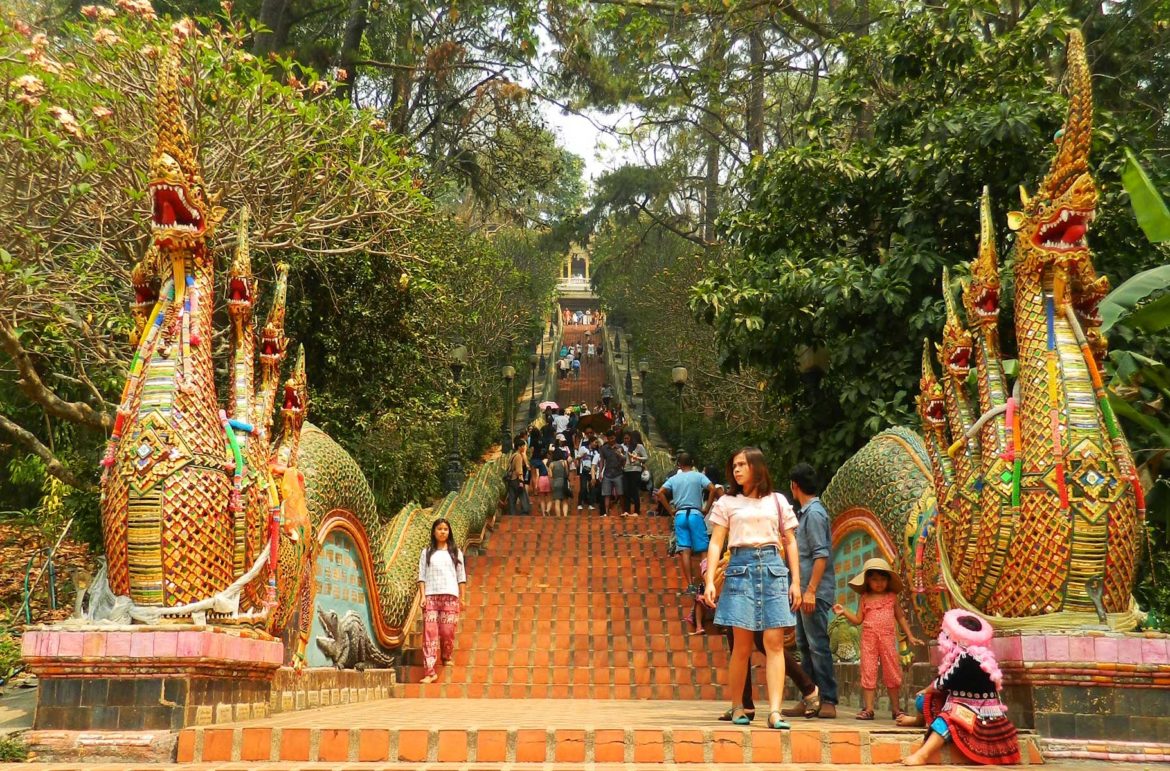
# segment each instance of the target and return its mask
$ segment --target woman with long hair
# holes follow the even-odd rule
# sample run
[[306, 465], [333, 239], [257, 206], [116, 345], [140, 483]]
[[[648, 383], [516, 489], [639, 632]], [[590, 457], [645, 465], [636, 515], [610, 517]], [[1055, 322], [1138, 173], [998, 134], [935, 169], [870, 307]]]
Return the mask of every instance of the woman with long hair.
[[449, 520], [440, 517], [432, 525], [429, 545], [421, 551], [419, 563], [418, 590], [420, 609], [423, 614], [423, 642], [424, 676], [420, 682], [431, 683], [437, 679], [435, 665], [440, 655], [444, 666], [450, 663], [466, 577], [463, 556], [458, 546]]
[[623, 434], [623, 444], [626, 449], [626, 460], [622, 476], [622, 485], [625, 501], [625, 509], [622, 516], [638, 516], [641, 512], [640, 500], [643, 483], [641, 477], [644, 464], [648, 458], [648, 453], [642, 444], [640, 432], [628, 431]]
[[[733, 455], [727, 469], [728, 491], [713, 504], [709, 517], [712, 529], [707, 561], [704, 603], [716, 608], [714, 623], [732, 628], [733, 640], [727, 685], [733, 697], [731, 721], [740, 726], [751, 722], [745, 711], [742, 694], [754, 645], [754, 632], [763, 632], [769, 707], [768, 728], [789, 729], [780, 710], [785, 676], [784, 629], [795, 626], [801, 599], [800, 568], [795, 535], [798, 522], [791, 506], [781, 493], [774, 492], [763, 454], [758, 448], [745, 447]], [[721, 592], [716, 603], [715, 573], [726, 541], [731, 551]]]

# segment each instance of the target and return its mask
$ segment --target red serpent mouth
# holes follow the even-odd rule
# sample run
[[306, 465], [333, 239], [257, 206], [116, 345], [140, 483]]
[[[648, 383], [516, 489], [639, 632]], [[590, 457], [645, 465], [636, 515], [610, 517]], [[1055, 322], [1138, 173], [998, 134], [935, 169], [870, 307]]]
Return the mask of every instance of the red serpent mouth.
[[998, 289], [994, 287], [982, 287], [974, 303], [974, 311], [981, 317], [993, 317], [998, 315], [999, 310]]
[[152, 197], [152, 229], [156, 231], [163, 230], [170, 230], [188, 232], [194, 234], [202, 232], [203, 222], [199, 210], [188, 201], [186, 189], [182, 186], [159, 181], [151, 183], [149, 187]]
[[958, 346], [954, 351], [949, 358], [948, 365], [952, 370], [966, 374], [970, 369], [971, 348], [968, 346]]
[[1084, 238], [1095, 215], [1094, 210], [1074, 210], [1062, 208], [1053, 219], [1040, 225], [1033, 239], [1034, 246], [1052, 251], [1067, 252], [1086, 248], [1087, 244]]
[[933, 424], [939, 425], [945, 421], [945, 406], [942, 399], [935, 398], [931, 398], [927, 405], [926, 412], [927, 419]]

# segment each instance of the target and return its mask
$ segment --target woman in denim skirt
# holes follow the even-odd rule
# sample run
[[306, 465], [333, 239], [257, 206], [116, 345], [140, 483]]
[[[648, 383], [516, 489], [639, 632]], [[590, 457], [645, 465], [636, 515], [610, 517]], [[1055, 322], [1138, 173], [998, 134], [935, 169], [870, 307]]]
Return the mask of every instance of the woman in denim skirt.
[[[801, 604], [801, 581], [795, 533], [798, 523], [792, 507], [782, 494], [775, 492], [761, 451], [757, 448], [744, 448], [733, 456], [727, 468], [728, 492], [714, 503], [708, 519], [712, 526], [704, 599], [709, 606], [716, 607], [715, 624], [732, 628], [734, 642], [730, 660], [728, 686], [733, 697], [732, 723], [744, 726], [751, 720], [744, 712], [742, 694], [754, 646], [753, 633], [763, 631], [769, 706], [768, 728], [789, 729], [781, 713], [785, 668], [783, 648], [784, 628], [796, 626], [795, 612]], [[715, 573], [725, 542], [731, 551], [722, 590], [716, 606]]]

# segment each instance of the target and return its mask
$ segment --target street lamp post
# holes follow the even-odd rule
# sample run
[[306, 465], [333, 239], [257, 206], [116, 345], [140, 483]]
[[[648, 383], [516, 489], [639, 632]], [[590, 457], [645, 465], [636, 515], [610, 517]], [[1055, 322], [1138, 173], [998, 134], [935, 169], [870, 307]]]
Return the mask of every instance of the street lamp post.
[[[457, 492], [463, 484], [463, 473], [460, 455], [456, 440], [456, 425], [453, 417], [451, 423], [448, 462], [445, 479], [445, 491], [450, 492]], [[467, 348], [463, 343], [457, 341], [448, 356], [448, 363], [451, 371], [456, 393], [456, 400], [458, 397], [461, 373], [467, 361]]]
[[535, 419], [537, 410], [536, 399], [536, 376], [537, 358], [536, 354], [529, 355], [529, 361], [531, 373], [530, 377], [531, 381], [531, 395], [528, 412], [528, 420], [530, 424]]
[[679, 449], [681, 449], [683, 430], [683, 392], [688, 379], [688, 372], [686, 368], [680, 364], [672, 368], [671, 375], [672, 381], [676, 388], [678, 393], [679, 421]]
[[513, 413], [515, 404], [512, 387], [515, 374], [515, 368], [510, 365], [505, 365], [502, 369], [502, 375], [507, 385], [507, 392], [508, 394], [504, 412], [505, 416], [504, 420], [503, 441], [501, 446], [505, 453], [510, 444], [514, 425], [514, 418]]
[[642, 397], [642, 407], [640, 421], [644, 433], [649, 434], [649, 426], [646, 405], [646, 400], [645, 381], [649, 368], [649, 362], [645, 359], [641, 359], [638, 363], [638, 367]]

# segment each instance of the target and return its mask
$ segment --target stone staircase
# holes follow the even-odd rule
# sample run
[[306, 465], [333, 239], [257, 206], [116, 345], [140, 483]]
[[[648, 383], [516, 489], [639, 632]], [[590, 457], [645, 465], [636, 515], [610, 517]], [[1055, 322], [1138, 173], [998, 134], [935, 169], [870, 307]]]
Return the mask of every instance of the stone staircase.
[[406, 697], [658, 699], [713, 700], [727, 659], [721, 637], [689, 636], [684, 618], [692, 601], [678, 594], [685, 587], [674, 563], [665, 555], [671, 527], [667, 517], [601, 518], [595, 513], [561, 519], [534, 517], [505, 518], [487, 544], [487, 555], [467, 557], [469, 586], [452, 664], [441, 671], [439, 682], [421, 686], [422, 667], [412, 665], [404, 675]]

